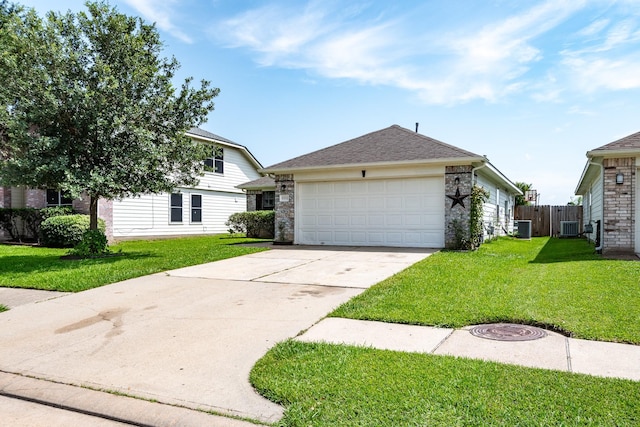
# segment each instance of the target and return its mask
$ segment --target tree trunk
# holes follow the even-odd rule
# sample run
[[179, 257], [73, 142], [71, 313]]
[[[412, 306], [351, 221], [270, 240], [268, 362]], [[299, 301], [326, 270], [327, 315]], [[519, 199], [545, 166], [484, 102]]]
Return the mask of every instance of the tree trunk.
[[90, 207], [89, 211], [90, 217], [90, 230], [97, 230], [98, 228], [98, 202], [99, 198], [97, 196], [91, 195], [90, 198]]

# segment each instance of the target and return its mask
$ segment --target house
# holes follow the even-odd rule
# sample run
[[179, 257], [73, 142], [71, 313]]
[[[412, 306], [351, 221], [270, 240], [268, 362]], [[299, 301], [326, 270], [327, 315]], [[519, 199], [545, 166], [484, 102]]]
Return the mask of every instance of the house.
[[[484, 157], [444, 143], [396, 125], [348, 141], [276, 164], [259, 171], [272, 176], [275, 201], [276, 240], [288, 241], [297, 244], [320, 245], [387, 246], [440, 248], [455, 246], [455, 226], [468, 228], [472, 185], [477, 184], [488, 190], [490, 197], [484, 207], [485, 236], [504, 234], [512, 231], [515, 196], [520, 190]], [[250, 191], [260, 191], [255, 182]]]
[[640, 190], [636, 177], [640, 163], [640, 132], [638, 132], [587, 152], [587, 161], [577, 187], [574, 193], [583, 197], [583, 218], [586, 224], [591, 224], [594, 232], [587, 234], [590, 240], [595, 241], [597, 250], [602, 253], [640, 253]]
[[[176, 188], [172, 194], [151, 194], [117, 200], [99, 200], [98, 215], [106, 222], [106, 233], [110, 240], [138, 237], [151, 237], [208, 234], [223, 233], [227, 231], [225, 224], [230, 214], [246, 210], [246, 194], [235, 186], [250, 180], [255, 180], [262, 175], [256, 171], [262, 166], [246, 147], [214, 134], [195, 127], [186, 133], [195, 140], [211, 144], [212, 156], [204, 161], [206, 171], [197, 186], [193, 187]], [[59, 191], [52, 189], [33, 189], [21, 187], [0, 187], [0, 207], [26, 207], [41, 208], [53, 206], [72, 206], [77, 212], [89, 213], [89, 202], [88, 197], [72, 200]]]

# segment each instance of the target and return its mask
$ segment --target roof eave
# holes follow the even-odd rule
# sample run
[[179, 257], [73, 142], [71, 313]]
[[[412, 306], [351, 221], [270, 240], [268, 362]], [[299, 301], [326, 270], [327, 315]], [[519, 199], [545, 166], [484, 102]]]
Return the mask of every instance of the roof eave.
[[640, 149], [636, 148], [629, 148], [627, 149], [603, 150], [597, 149], [587, 152], [586, 154], [588, 158], [602, 157], [604, 158], [623, 157], [627, 157], [640, 156]]
[[382, 162], [358, 163], [320, 166], [316, 165], [312, 166], [280, 168], [275, 168], [269, 167], [261, 169], [257, 172], [263, 173], [278, 174], [289, 174], [297, 172], [306, 172], [327, 170], [334, 169], [351, 169], [356, 168], [379, 167], [409, 166], [414, 165], [437, 165], [439, 164], [446, 165], [469, 164], [486, 161], [485, 157], [456, 157], [452, 158], [428, 159], [390, 162], [386, 161]]
[[484, 159], [486, 163], [486, 168], [489, 170], [508, 187], [512, 190], [512, 192], [519, 195], [523, 195], [522, 191], [509, 179], [499, 170], [491, 163], [486, 159]]

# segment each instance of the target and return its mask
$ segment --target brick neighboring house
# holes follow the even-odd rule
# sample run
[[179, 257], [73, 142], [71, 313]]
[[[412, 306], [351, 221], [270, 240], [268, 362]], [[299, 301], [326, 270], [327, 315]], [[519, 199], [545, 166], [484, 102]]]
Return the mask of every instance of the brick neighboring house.
[[[171, 194], [150, 194], [118, 200], [99, 200], [98, 216], [106, 222], [106, 234], [110, 240], [130, 238], [212, 234], [227, 232], [225, 222], [232, 213], [246, 211], [246, 196], [236, 185], [258, 178], [262, 175], [256, 171], [262, 166], [246, 147], [214, 134], [195, 127], [186, 133], [192, 138], [212, 145], [212, 157], [203, 161], [208, 168], [197, 186], [176, 188]], [[52, 189], [34, 189], [23, 187], [0, 187], [0, 207], [19, 208], [23, 207], [40, 208], [52, 206], [72, 206], [75, 211], [88, 214], [89, 210], [89, 197], [83, 197], [77, 200], [71, 200], [59, 191]], [[216, 154], [213, 149], [214, 146], [222, 149]]]
[[[327, 245], [427, 247], [439, 248], [455, 246], [453, 223], [468, 229], [470, 206], [469, 195], [474, 184], [482, 185], [491, 195], [484, 207], [486, 231], [492, 230], [497, 235], [512, 232], [515, 196], [520, 190], [484, 157], [433, 139], [396, 125], [375, 132], [267, 167], [259, 171], [274, 176], [274, 185], [269, 181], [269, 189], [275, 190], [275, 239], [298, 244]], [[258, 181], [239, 186], [252, 192], [261, 191]]]
[[583, 217], [586, 224], [592, 224], [594, 233], [588, 234], [590, 240], [595, 241], [598, 251], [605, 253], [640, 253], [640, 187], [637, 181], [637, 174], [640, 163], [640, 132], [638, 132], [597, 148], [586, 153], [588, 159], [575, 192], [583, 197]]

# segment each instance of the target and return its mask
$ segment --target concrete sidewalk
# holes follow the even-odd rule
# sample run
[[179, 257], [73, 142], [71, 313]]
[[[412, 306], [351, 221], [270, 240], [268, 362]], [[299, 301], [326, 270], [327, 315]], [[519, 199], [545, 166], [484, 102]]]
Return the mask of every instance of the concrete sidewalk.
[[[116, 420], [137, 421], [126, 417], [142, 417], [168, 405], [235, 416], [270, 423], [280, 419], [284, 409], [255, 393], [248, 380], [250, 369], [277, 342], [290, 338], [316, 323], [337, 306], [389, 276], [430, 255], [430, 250], [380, 248], [282, 247], [268, 251], [148, 276], [42, 301], [18, 306], [0, 315], [0, 371], [9, 376], [0, 377], [0, 394], [9, 395], [17, 379], [27, 377], [33, 381], [24, 389], [25, 399], [37, 394], [39, 402], [47, 399], [73, 402], [75, 410], [91, 412], [96, 406], [98, 389], [139, 398], [118, 400], [125, 408], [120, 408]], [[67, 398], [49, 387], [55, 383], [71, 386], [85, 397]], [[222, 425], [217, 418], [207, 415], [211, 421], [163, 425]], [[112, 404], [99, 405], [102, 416], [108, 416], [116, 407]], [[157, 402], [140, 409], [140, 399]]]
[[457, 330], [445, 328], [438, 328], [336, 318], [326, 318], [295, 339], [300, 341], [355, 345], [379, 349], [447, 355], [492, 361], [523, 366], [626, 379], [640, 381], [640, 346], [614, 343], [591, 341], [570, 338], [546, 330], [548, 336], [530, 341], [499, 341], [477, 337], [470, 333], [471, 326]]

